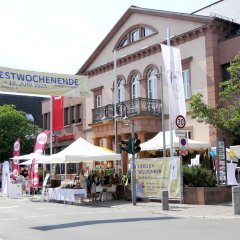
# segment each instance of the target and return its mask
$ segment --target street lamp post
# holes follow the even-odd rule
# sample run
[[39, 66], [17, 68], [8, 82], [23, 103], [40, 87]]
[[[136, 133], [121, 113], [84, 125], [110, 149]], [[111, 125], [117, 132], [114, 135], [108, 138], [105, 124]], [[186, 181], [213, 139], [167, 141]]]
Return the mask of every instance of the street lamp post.
[[[132, 204], [135, 205], [136, 205], [136, 171], [135, 156], [135, 152], [133, 151], [132, 156], [131, 173], [131, 181], [132, 197]], [[135, 140], [134, 142], [135, 136], [135, 127], [134, 122], [131, 123], [132, 135], [132, 148], [134, 151], [135, 145]]]
[[[120, 116], [117, 112], [117, 108], [116, 110], [117, 105], [115, 105], [115, 114], [112, 118], [108, 116], [108, 112], [107, 111], [110, 105], [111, 107], [112, 105], [113, 104], [108, 104], [104, 109], [104, 117], [101, 119], [103, 122], [107, 122], [111, 120], [112, 119], [116, 120], [114, 121], [116, 122], [120, 120], [123, 120], [126, 126], [128, 126], [130, 120], [128, 116], [128, 109], [126, 105], [124, 103], [120, 102], [119, 104], [118, 102], [118, 106], [123, 106], [124, 108], [124, 117], [122, 117], [122, 113]], [[135, 154], [133, 151], [132, 155], [131, 170], [131, 180], [132, 198], [132, 204], [135, 205], [136, 205], [136, 175], [135, 170], [136, 172], [135, 158]], [[135, 140], [134, 142], [135, 136], [135, 126], [133, 121], [131, 124], [131, 137], [132, 149], [136, 148], [135, 147]], [[115, 135], [115, 143], [116, 141], [117, 135], [116, 137]]]

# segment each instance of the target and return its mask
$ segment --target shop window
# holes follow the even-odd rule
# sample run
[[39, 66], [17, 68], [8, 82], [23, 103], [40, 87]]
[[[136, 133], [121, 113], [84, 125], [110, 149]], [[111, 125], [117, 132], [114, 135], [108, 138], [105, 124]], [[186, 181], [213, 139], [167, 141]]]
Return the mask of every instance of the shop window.
[[190, 79], [190, 73], [189, 69], [185, 69], [187, 70], [183, 70], [182, 74], [183, 78], [183, 83], [184, 91], [185, 99], [189, 98], [191, 96], [191, 92]]
[[48, 118], [49, 113], [45, 113], [43, 116], [43, 129], [50, 129], [49, 126], [49, 121], [48, 123], [49, 116]]
[[126, 36], [121, 42], [119, 46], [120, 47], [126, 46], [128, 44], [128, 40]]
[[139, 29], [132, 31], [131, 34], [131, 42], [134, 42], [140, 39], [140, 33]]
[[156, 99], [157, 97], [157, 84], [156, 69], [153, 68], [149, 70], [147, 75], [148, 83], [148, 98], [151, 99]]
[[134, 74], [132, 77], [132, 99], [138, 98], [140, 94], [140, 87], [139, 80], [140, 78], [138, 74]]
[[96, 98], [96, 107], [98, 108], [102, 107], [102, 95], [97, 95]]
[[75, 106], [71, 106], [71, 123], [75, 123], [75, 121], [76, 115]]
[[64, 126], [66, 126], [70, 124], [69, 117], [69, 108], [64, 108]]
[[225, 64], [221, 65], [222, 75], [222, 82], [226, 81], [230, 79], [231, 79], [231, 75], [229, 71], [227, 70], [229, 66], [230, 68], [230, 63]]
[[81, 104], [79, 104], [76, 106], [77, 116], [76, 122], [79, 123], [82, 121], [81, 114]]
[[76, 163], [68, 163], [67, 166], [67, 174], [76, 174], [77, 173], [76, 168], [77, 170], [76, 165]]
[[123, 102], [124, 100], [124, 79], [123, 81], [122, 79], [118, 81], [118, 102]]

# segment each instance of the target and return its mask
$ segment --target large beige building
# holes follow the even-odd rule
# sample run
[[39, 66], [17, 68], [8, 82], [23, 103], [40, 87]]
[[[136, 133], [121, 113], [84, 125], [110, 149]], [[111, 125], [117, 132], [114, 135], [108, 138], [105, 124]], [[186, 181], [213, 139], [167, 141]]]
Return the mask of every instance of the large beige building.
[[[70, 126], [75, 136], [83, 136], [87, 140], [97, 145], [102, 145], [115, 151], [115, 136], [117, 132], [117, 141], [131, 137], [131, 128], [125, 126], [121, 119], [116, 129], [113, 119], [115, 102], [119, 102], [117, 109], [120, 114], [124, 114], [126, 105], [129, 116], [134, 123], [136, 136], [143, 142], [155, 136], [162, 128], [162, 121], [164, 121], [167, 131], [169, 125], [167, 83], [160, 43], [166, 44], [167, 28], [170, 28], [171, 45], [180, 49], [181, 53], [184, 85], [186, 105], [188, 109], [188, 100], [191, 95], [199, 92], [203, 93], [205, 102], [212, 106], [218, 104], [219, 83], [224, 79], [227, 67], [240, 48], [239, 23], [218, 16], [206, 16], [194, 14], [188, 14], [147, 9], [131, 6], [119, 20], [76, 74], [84, 74], [88, 76], [91, 93], [91, 97], [82, 102], [82, 110], [81, 133], [76, 132], [75, 122], [69, 125], [64, 129], [64, 134]], [[195, 140], [209, 142], [214, 146], [217, 138], [222, 136], [215, 129], [208, 125], [198, 123], [192, 119], [188, 110], [185, 127], [189, 132], [189, 137]], [[64, 107], [70, 109], [67, 114], [71, 117], [76, 115], [68, 99]], [[162, 118], [162, 102], [161, 88], [163, 88], [165, 113], [164, 120]], [[117, 62], [116, 73], [114, 69], [113, 52], [116, 51]], [[111, 119], [107, 123], [102, 121], [104, 114]], [[114, 84], [114, 76], [117, 80], [117, 90]], [[49, 112], [46, 107], [42, 114]], [[126, 160], [123, 167], [126, 168]]]

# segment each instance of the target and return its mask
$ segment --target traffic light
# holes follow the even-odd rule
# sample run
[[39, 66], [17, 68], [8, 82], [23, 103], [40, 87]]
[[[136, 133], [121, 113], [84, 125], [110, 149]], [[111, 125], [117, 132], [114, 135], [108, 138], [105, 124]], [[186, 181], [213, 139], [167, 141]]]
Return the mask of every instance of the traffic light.
[[141, 141], [138, 139], [136, 139], [134, 143], [134, 153], [136, 153], [140, 151], [141, 149], [140, 145]]
[[132, 153], [131, 154], [133, 153], [132, 149], [133, 151], [132, 146], [132, 139], [125, 139], [127, 140], [122, 140], [121, 142], [124, 146], [123, 145], [122, 150], [128, 153]]

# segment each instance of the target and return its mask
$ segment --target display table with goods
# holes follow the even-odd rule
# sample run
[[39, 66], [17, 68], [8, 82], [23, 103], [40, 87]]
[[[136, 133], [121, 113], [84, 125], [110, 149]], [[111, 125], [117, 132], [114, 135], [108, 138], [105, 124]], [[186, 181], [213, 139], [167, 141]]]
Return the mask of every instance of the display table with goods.
[[73, 187], [71, 189], [71, 186], [67, 186], [65, 187], [53, 188], [49, 188], [47, 194], [47, 198], [48, 200], [52, 200], [68, 202], [75, 202], [76, 200], [76, 195], [81, 196], [83, 197], [81, 198], [86, 198], [87, 196], [86, 190], [81, 188], [77, 188]]

